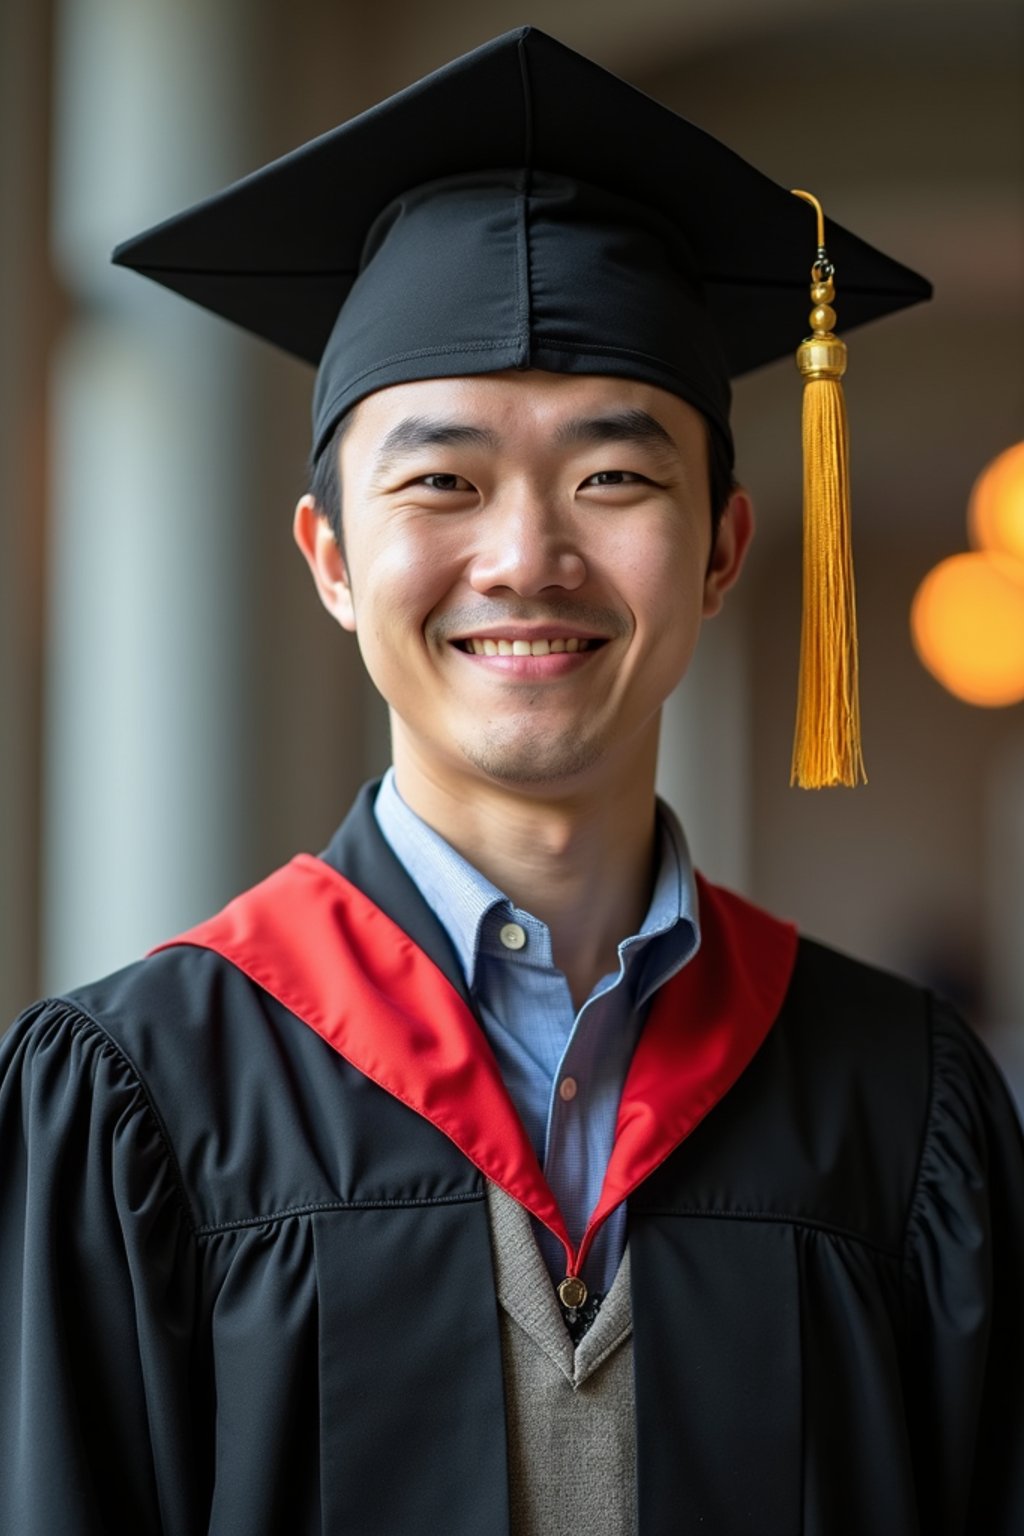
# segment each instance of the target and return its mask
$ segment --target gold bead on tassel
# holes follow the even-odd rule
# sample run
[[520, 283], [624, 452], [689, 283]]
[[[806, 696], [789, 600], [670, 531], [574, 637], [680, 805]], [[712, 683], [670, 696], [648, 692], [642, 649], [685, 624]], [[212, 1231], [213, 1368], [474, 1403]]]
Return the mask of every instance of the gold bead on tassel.
[[861, 747], [856, 613], [851, 540], [847, 417], [841, 380], [846, 368], [847, 347], [834, 333], [834, 271], [824, 246], [824, 220], [820, 204], [810, 193], [793, 191], [817, 210], [818, 250], [811, 272], [811, 334], [800, 346], [795, 357], [805, 381], [803, 404], [804, 505], [803, 608], [797, 715], [790, 782], [806, 789], [866, 782]]

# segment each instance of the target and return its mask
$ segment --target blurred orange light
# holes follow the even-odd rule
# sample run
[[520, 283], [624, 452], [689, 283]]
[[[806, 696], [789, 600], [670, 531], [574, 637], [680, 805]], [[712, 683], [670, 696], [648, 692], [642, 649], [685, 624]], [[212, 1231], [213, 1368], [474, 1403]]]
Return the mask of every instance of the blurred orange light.
[[1004, 451], [987, 465], [972, 488], [968, 511], [968, 521], [971, 540], [977, 548], [1005, 552], [1024, 560], [1024, 441]]
[[957, 697], [974, 705], [993, 706], [1008, 705], [1024, 700], [1024, 563], [1008, 556], [984, 552], [959, 554], [940, 563], [924, 578], [913, 600], [910, 626], [919, 657], [940, 683]]

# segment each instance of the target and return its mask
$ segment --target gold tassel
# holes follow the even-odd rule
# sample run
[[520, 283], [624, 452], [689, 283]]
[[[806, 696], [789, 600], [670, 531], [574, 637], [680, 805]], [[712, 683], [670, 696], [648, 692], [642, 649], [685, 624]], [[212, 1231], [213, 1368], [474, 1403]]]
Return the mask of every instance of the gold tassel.
[[846, 368], [846, 345], [834, 333], [834, 275], [824, 247], [824, 221], [820, 205], [810, 193], [793, 192], [813, 205], [818, 215], [818, 253], [811, 272], [812, 333], [797, 350], [797, 363], [805, 381], [803, 406], [804, 505], [803, 608], [797, 715], [790, 783], [807, 789], [866, 782], [861, 746], [857, 634], [851, 538], [847, 417], [841, 380]]

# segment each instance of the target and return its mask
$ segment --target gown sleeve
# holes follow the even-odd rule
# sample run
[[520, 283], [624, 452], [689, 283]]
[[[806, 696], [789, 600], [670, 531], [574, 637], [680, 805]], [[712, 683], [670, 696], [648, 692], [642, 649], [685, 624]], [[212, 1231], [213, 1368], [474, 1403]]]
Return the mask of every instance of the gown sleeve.
[[65, 1002], [50, 1002], [25, 1014], [0, 1044], [0, 1529], [25, 1536], [97, 1536], [120, 1529], [141, 1536], [184, 1536], [200, 1530], [204, 1470], [201, 1457], [202, 1377], [193, 1340], [197, 1277], [194, 1242], [182, 1189], [156, 1112], [130, 1062], [105, 1031]]
[[1024, 1149], [1019, 1121], [1002, 1080], [981, 1042], [943, 1005], [937, 1004], [933, 1018], [931, 1107], [922, 1150], [918, 1183], [908, 1223], [905, 1262], [910, 1344], [909, 1405], [918, 1471], [921, 1530], [941, 1536], [1019, 1536], [1024, 1530]]

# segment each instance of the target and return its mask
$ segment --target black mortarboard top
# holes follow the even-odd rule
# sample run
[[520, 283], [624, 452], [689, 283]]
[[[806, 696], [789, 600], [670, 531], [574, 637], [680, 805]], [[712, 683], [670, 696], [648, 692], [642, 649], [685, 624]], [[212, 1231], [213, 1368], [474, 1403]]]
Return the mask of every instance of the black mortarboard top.
[[805, 606], [799, 739], [793, 779], [811, 786], [861, 777], [855, 635], [847, 517], [845, 418], [838, 380], [845, 365], [843, 344], [833, 334], [831, 271], [839, 277], [843, 330], [929, 298], [928, 282], [835, 224], [821, 225], [817, 242], [808, 206], [700, 129], [540, 31], [526, 26], [495, 39], [216, 195], [117, 248], [113, 258], [318, 366], [313, 405], [314, 452], [320, 452], [341, 416], [368, 393], [399, 382], [524, 368], [630, 377], [665, 388], [701, 410], [731, 457], [729, 378], [792, 352], [804, 325], [808, 271], [814, 257], [812, 335], [800, 356], [805, 379], [805, 524], [819, 541], [804, 568], [817, 585]]
[[[700, 129], [539, 30], [527, 26], [497, 38], [183, 213], [118, 246], [113, 258], [320, 367], [314, 410], [314, 444], [320, 447], [343, 411], [376, 388], [413, 379], [528, 367], [640, 377], [682, 395], [727, 432], [728, 378], [792, 352], [803, 322], [814, 223], [806, 206]], [[843, 330], [929, 297], [925, 280], [834, 224], [827, 225], [828, 250], [841, 277]]]

